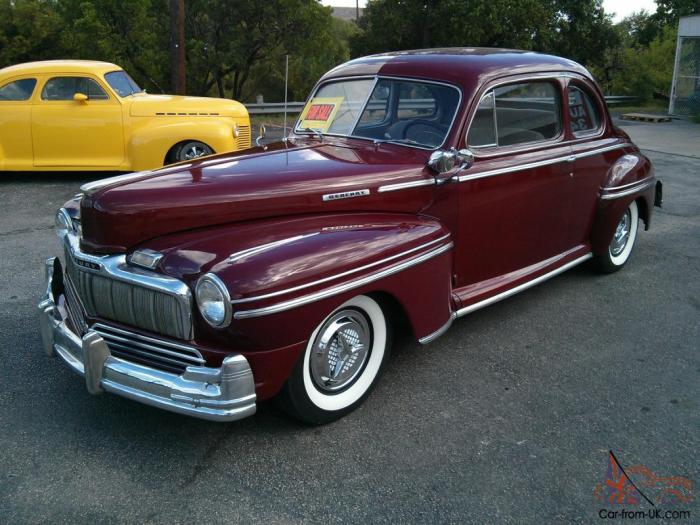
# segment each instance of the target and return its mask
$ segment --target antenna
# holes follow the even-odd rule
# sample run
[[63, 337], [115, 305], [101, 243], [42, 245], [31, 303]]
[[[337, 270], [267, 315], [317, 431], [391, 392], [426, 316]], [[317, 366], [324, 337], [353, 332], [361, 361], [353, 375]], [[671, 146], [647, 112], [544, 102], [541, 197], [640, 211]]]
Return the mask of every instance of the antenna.
[[289, 59], [288, 53], [285, 57], [286, 61], [285, 68], [285, 78], [284, 101], [284, 124], [283, 137], [285, 141], [287, 138], [287, 114], [288, 92], [288, 81]]

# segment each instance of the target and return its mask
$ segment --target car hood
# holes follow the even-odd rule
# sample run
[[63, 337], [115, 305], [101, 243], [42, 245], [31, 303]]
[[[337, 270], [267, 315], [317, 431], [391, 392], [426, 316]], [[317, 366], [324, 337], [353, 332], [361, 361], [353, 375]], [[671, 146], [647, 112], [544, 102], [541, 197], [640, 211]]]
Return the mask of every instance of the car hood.
[[237, 101], [217, 98], [196, 97], [169, 95], [138, 94], [131, 97], [129, 114], [133, 117], [178, 116], [205, 116], [246, 117], [248, 112], [245, 107]]
[[104, 180], [84, 186], [80, 212], [83, 250], [95, 253], [115, 253], [127, 251], [140, 243], [167, 234], [222, 224], [265, 218], [320, 213], [365, 211], [418, 212], [432, 201], [432, 192], [428, 185], [404, 192], [380, 192], [379, 186], [416, 181], [431, 182], [432, 174], [425, 166], [429, 152], [387, 144], [375, 145], [367, 141], [334, 141], [310, 139], [277, 143], [270, 146], [214, 156], [196, 162], [178, 165], [151, 172], [138, 173]]

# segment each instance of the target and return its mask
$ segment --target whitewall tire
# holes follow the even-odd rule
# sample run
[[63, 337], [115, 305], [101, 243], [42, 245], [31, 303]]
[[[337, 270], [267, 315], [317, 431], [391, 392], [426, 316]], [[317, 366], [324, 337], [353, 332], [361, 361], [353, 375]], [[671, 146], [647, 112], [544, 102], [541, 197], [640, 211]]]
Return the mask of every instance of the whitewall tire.
[[612, 273], [622, 268], [628, 260], [633, 250], [637, 234], [639, 217], [637, 201], [632, 201], [624, 212], [617, 225], [611, 242], [604, 254], [596, 255], [596, 262], [600, 270], [606, 273]]
[[327, 423], [343, 416], [361, 404], [375, 385], [387, 360], [390, 348], [391, 336], [388, 319], [379, 303], [369, 296], [360, 295], [344, 303], [320, 323], [311, 335], [304, 353], [298, 361], [280, 396], [283, 408], [291, 415], [305, 422], [315, 424]]

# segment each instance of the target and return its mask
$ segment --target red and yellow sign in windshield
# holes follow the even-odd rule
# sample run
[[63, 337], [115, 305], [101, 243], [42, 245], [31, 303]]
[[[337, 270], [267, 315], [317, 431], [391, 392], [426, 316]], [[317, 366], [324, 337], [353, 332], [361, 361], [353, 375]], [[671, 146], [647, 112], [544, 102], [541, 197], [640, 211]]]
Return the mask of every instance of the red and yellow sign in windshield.
[[299, 128], [310, 128], [325, 133], [329, 130], [345, 97], [321, 97], [310, 100], [302, 112], [300, 122]]

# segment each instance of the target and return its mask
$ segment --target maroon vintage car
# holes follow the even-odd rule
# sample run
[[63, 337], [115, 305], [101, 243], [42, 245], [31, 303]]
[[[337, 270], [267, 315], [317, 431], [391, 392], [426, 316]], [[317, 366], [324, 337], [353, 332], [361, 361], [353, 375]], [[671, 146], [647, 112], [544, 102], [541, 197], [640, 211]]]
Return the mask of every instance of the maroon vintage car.
[[442, 49], [390, 53], [353, 60], [332, 70], [319, 81], [288, 140], [148, 172], [125, 175], [88, 184], [56, 216], [64, 255], [47, 260], [47, 290], [40, 306], [45, 349], [84, 376], [89, 393], [109, 392], [172, 411], [217, 421], [232, 421], [255, 413], [257, 401], [277, 397], [292, 415], [311, 423], [330, 422], [357, 407], [371, 391], [388, 359], [393, 321], [406, 319], [416, 339], [425, 344], [440, 336], [456, 318], [522, 291], [591, 258], [603, 272], [613, 272], [626, 264], [635, 242], [639, 218], [648, 229], [654, 204], [661, 205], [661, 188], [649, 161], [611, 120], [599, 88], [586, 70], [570, 60], [528, 52], [486, 49]]

